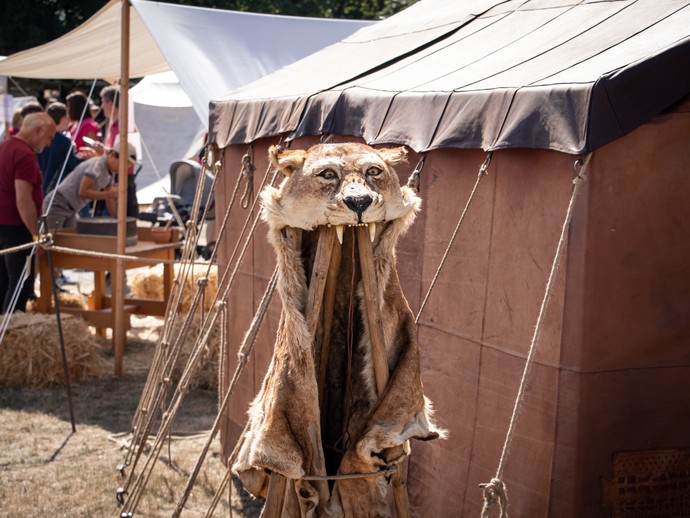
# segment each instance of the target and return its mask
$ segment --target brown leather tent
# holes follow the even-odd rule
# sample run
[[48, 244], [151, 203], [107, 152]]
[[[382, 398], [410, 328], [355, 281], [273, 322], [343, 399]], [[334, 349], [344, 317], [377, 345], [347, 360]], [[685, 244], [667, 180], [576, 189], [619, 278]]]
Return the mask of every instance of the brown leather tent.
[[[573, 161], [592, 151], [572, 221], [502, 476], [508, 490], [511, 517], [690, 517], [690, 352], [690, 219], [686, 215], [690, 193], [690, 102], [690, 0], [478, 0], [459, 2], [423, 0], [403, 12], [211, 104], [210, 140], [222, 149], [223, 167], [217, 188], [217, 212], [227, 207], [249, 143], [253, 144], [256, 182], [267, 166], [266, 147], [281, 141], [305, 148], [327, 134], [332, 141], [363, 140], [371, 144], [403, 144], [413, 150], [410, 168], [398, 171], [404, 182], [420, 157], [424, 157], [420, 190], [425, 205], [416, 223], [398, 247], [399, 274], [407, 297], [416, 313], [435, 273], [488, 151], [493, 152], [488, 174], [480, 185], [418, 324], [425, 392], [435, 403], [438, 423], [451, 431], [449, 440], [414, 444], [406, 478], [414, 517], [478, 517], [483, 503], [479, 483], [488, 482], [496, 471], [573, 184]], [[230, 295], [228, 373], [234, 369], [234, 355], [273, 271], [274, 257], [260, 225]], [[226, 415], [223, 443], [228, 454], [243, 428], [247, 406], [258, 389], [269, 362], [281, 307], [277, 297], [271, 304], [250, 361]], [[221, 267], [228, 262], [242, 228], [242, 212], [221, 243]]]

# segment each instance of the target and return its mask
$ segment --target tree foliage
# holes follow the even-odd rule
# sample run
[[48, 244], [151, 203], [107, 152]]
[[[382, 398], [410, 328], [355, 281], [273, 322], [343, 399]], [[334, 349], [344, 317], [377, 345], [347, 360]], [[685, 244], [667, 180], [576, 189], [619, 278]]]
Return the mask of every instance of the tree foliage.
[[[51, 41], [77, 27], [106, 4], [106, 0], [51, 0], [13, 1], [5, 0], [0, 3], [0, 55], [7, 55]], [[361, 19], [381, 19], [396, 13], [417, 0], [167, 0], [167, 3], [274, 14], [319, 17]]]
[[0, 2], [0, 55], [9, 55], [18, 51], [34, 47], [56, 39], [75, 28], [89, 18], [105, 4], [104, 0], [54, 0], [6, 1]]

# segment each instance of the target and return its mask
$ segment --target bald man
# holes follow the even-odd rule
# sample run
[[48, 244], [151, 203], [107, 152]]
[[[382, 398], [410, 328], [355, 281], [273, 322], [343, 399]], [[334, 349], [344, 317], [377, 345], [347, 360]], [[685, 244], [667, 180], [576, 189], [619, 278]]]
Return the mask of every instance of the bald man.
[[[35, 153], [39, 153], [51, 143], [56, 131], [56, 125], [52, 118], [44, 113], [33, 113], [26, 116], [18, 133], [0, 143], [0, 249], [5, 249], [31, 242], [38, 231], [38, 218], [43, 201], [42, 184], [42, 174]], [[0, 299], [2, 314], [9, 310], [10, 302], [21, 281], [23, 269], [30, 249], [10, 254], [0, 256]], [[28, 271], [29, 275], [22, 287], [14, 309], [25, 311], [27, 300], [33, 292], [33, 271]]]

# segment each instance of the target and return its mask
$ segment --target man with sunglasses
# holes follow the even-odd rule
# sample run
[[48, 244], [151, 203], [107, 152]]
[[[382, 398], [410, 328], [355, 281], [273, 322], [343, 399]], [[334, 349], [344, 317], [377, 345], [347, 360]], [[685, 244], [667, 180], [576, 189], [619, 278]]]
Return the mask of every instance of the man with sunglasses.
[[[58, 187], [46, 195], [43, 204], [42, 212], [47, 218], [48, 229], [76, 227], [77, 213], [92, 200], [105, 200], [108, 211], [112, 214], [117, 214], [116, 202], [118, 197], [118, 188], [113, 179], [118, 173], [119, 159], [119, 143], [112, 147], [105, 149], [104, 155], [91, 158], [78, 165], [64, 180]], [[128, 161], [134, 165], [137, 159], [136, 150], [132, 143], [128, 143]]]

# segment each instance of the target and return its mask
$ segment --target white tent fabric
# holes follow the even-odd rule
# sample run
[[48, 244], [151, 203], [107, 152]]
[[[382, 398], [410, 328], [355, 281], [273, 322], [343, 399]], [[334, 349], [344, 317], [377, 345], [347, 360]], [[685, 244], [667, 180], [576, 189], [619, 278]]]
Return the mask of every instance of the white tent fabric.
[[135, 104], [163, 107], [192, 107], [191, 101], [182, 87], [173, 71], [158, 73], [145, 76], [139, 83], [130, 89], [130, 96], [133, 100]]
[[[143, 141], [142, 169], [137, 178], [138, 192], [143, 203], [163, 194], [161, 187], [169, 187], [168, 168], [173, 161], [190, 156], [198, 144], [201, 134], [208, 125], [208, 107], [210, 101], [346, 37], [371, 22], [265, 15], [176, 5], [140, 0], [131, 0], [130, 25], [130, 74], [132, 78], [147, 76], [131, 90], [134, 119]], [[54, 79], [65, 78], [92, 80], [98, 78], [114, 81], [120, 76], [121, 0], [111, 0], [91, 18], [74, 30], [53, 42], [15, 54], [0, 62], [0, 76], [9, 76]]]
[[169, 168], [174, 161], [192, 156], [200, 148], [206, 127], [199, 118], [189, 99], [172, 71], [145, 76], [137, 85], [130, 89], [135, 124], [142, 140], [141, 168], [136, 179], [138, 200], [140, 204], [150, 204], [155, 197], [163, 196], [170, 187]]
[[[130, 27], [130, 76], [135, 78], [173, 69], [200, 119], [207, 125], [209, 101], [342, 39], [371, 22], [267, 15], [167, 4], [142, 0], [131, 0]], [[66, 78], [118, 80], [120, 72], [121, 1], [112, 0], [92, 17], [80, 26], [57, 40], [10, 56], [0, 63], [0, 75], [52, 79]]]
[[202, 121], [208, 121], [208, 102], [235, 89], [342, 39], [372, 22], [279, 16], [191, 7], [140, 0], [131, 0], [132, 5], [159, 46], [168, 62], [177, 75], [183, 88], [190, 98], [194, 107]]
[[[120, 78], [121, 4], [120, 0], [110, 0], [103, 8], [81, 25], [67, 34], [49, 43], [11, 55], [0, 64], [0, 75], [49, 79], [90, 79], [101, 78], [112, 82]], [[130, 77], [142, 77], [146, 75], [169, 70], [169, 66], [151, 35], [133, 10], [130, 17]]]

